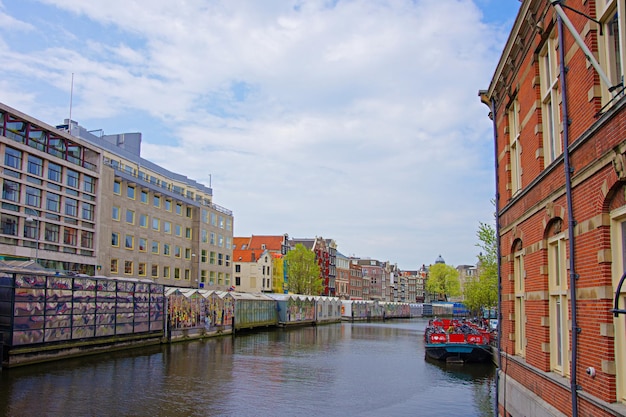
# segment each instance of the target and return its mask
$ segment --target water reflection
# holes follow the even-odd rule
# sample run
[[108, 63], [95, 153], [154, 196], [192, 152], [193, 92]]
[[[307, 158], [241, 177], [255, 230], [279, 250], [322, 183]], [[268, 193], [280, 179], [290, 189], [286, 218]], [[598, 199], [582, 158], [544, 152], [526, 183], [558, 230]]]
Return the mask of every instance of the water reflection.
[[488, 365], [454, 367], [425, 359], [423, 341], [424, 322], [417, 320], [397, 320], [377, 323], [345, 323], [322, 326], [246, 333], [201, 341], [186, 342], [7, 370], [0, 372], [0, 416], [42, 415], [47, 416], [79, 415], [84, 416], [283, 416], [304, 415], [347, 416], [439, 416], [443, 415], [492, 416], [494, 369]]

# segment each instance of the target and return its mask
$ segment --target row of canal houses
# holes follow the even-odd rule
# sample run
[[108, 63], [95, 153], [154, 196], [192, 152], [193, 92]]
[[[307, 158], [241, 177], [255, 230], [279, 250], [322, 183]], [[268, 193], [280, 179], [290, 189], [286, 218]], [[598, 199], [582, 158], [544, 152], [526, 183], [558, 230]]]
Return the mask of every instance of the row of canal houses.
[[292, 238], [286, 235], [257, 235], [233, 238], [233, 261], [234, 269], [232, 289], [241, 292], [286, 293], [287, 278], [283, 262], [285, 254], [299, 243], [315, 253], [323, 285], [322, 295], [348, 300], [372, 300], [402, 302], [424, 302], [430, 300], [424, 286], [428, 270], [424, 265], [420, 270], [410, 271], [401, 271], [395, 264], [368, 258], [347, 257], [338, 251], [336, 242], [332, 239], [325, 239], [321, 237], [302, 239]]

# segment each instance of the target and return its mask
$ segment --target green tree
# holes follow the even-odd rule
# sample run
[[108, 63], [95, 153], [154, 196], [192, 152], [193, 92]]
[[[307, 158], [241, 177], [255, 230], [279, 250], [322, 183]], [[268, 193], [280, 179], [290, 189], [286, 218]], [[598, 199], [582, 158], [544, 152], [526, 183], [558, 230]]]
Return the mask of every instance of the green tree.
[[426, 285], [426, 289], [430, 292], [442, 296], [447, 300], [448, 296], [456, 296], [461, 295], [459, 276], [458, 271], [452, 266], [441, 263], [438, 263], [430, 266]]
[[286, 256], [286, 263], [288, 282], [288, 291], [291, 293], [309, 295], [318, 295], [322, 293], [323, 289], [323, 283], [320, 274], [320, 269], [315, 260], [315, 253], [309, 250], [303, 244], [297, 244], [294, 249], [289, 251]]
[[481, 249], [481, 251], [478, 256], [478, 274], [476, 278], [466, 283], [464, 293], [465, 303], [469, 310], [478, 313], [482, 307], [491, 308], [497, 305], [498, 268], [497, 261], [497, 242], [495, 229], [492, 225], [480, 222], [477, 234], [479, 242], [475, 245]]
[[272, 293], [283, 293], [285, 288], [284, 287], [284, 268], [285, 260], [282, 255], [273, 255], [272, 260]]

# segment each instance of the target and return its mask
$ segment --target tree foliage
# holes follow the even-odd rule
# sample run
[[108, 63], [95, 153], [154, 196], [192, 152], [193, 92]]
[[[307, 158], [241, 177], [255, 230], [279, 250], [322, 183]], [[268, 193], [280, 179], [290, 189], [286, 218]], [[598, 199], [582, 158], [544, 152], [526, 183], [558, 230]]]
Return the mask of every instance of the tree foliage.
[[464, 295], [464, 301], [469, 310], [478, 313], [482, 307], [488, 308], [495, 307], [497, 303], [498, 273], [497, 257], [498, 255], [496, 234], [495, 229], [492, 225], [480, 222], [477, 234], [479, 242], [475, 245], [481, 249], [481, 251], [478, 256], [478, 276], [465, 284]]
[[272, 259], [272, 293], [283, 293], [285, 289], [284, 287], [285, 283], [284, 276], [284, 268], [285, 260], [283, 256], [274, 256]]
[[309, 295], [318, 295], [322, 293], [323, 289], [323, 283], [320, 274], [320, 269], [315, 260], [315, 253], [309, 250], [303, 244], [297, 244], [294, 249], [289, 251], [286, 256], [286, 264], [288, 280], [287, 286], [290, 293]]
[[430, 266], [427, 279], [426, 288], [429, 292], [437, 294], [444, 297], [447, 301], [448, 296], [457, 296], [461, 295], [459, 276], [458, 271], [452, 266], [441, 263], [439, 263]]

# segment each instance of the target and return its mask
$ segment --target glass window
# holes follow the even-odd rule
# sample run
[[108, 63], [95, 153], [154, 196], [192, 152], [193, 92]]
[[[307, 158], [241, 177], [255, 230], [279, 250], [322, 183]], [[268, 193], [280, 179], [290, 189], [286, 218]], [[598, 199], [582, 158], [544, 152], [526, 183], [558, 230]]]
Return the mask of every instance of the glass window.
[[79, 173], [75, 171], [68, 169], [66, 169], [67, 181], [67, 186], [69, 187], [78, 189], [79, 187]]
[[192, 237], [192, 229], [188, 227], [185, 230], [185, 236], [187, 239], [191, 239]]
[[115, 247], [119, 247], [119, 233], [115, 232], [112, 232], [111, 237], [111, 245]]
[[134, 200], [135, 198], [135, 187], [130, 185], [128, 185], [127, 188], [127, 197]]
[[519, 250], [514, 253], [513, 269], [515, 293], [515, 308], [514, 312], [515, 328], [515, 354], [524, 357], [525, 355], [526, 337], [525, 330], [526, 326], [525, 299], [525, 292], [524, 271], [523, 252]]
[[119, 221], [120, 219], [120, 211], [119, 207], [115, 206], [112, 206], [112, 219], [115, 220]]
[[83, 175], [83, 190], [86, 192], [91, 193], [95, 193], [95, 178], [91, 177], [87, 175]]
[[51, 162], [48, 162], [48, 180], [53, 181], [59, 183], [61, 183], [62, 179], [62, 168], [61, 166]]
[[67, 198], [65, 198], [65, 214], [69, 216], [77, 217], [78, 215], [78, 201], [73, 199]]
[[163, 255], [169, 256], [170, 254], [170, 244], [164, 243], [163, 246]]
[[186, 280], [190, 280], [191, 273], [189, 269], [185, 269], [184, 272], [184, 279]]
[[126, 261], [124, 262], [125, 266], [124, 269], [124, 273], [127, 275], [132, 275], [133, 273], [133, 262], [131, 261]]
[[42, 190], [27, 186], [26, 189], [26, 205], [28, 205], [34, 207], [41, 207], [41, 191]]
[[190, 258], [191, 260], [191, 249], [189, 248], [185, 248], [185, 259], [189, 260]]
[[176, 207], [175, 211], [177, 215], [182, 215], [182, 204], [178, 203], [176, 203]]
[[118, 181], [114, 181], [113, 188], [114, 195], [115, 194], [120, 195], [121, 193], [121, 183]]
[[146, 252], [147, 248], [147, 239], [145, 238], [139, 238], [138, 243], [138, 247], [139, 251], [144, 252]]
[[125, 248], [128, 249], [134, 249], [134, 236], [130, 235], [125, 235]]
[[215, 213], [211, 212], [210, 215], [210, 222], [212, 226], [217, 227], [217, 215]]
[[182, 226], [177, 224], [175, 226], [175, 235], [180, 237], [181, 235], [182, 237]]
[[544, 47], [540, 53], [540, 79], [542, 106], [542, 111], [543, 127], [542, 131], [543, 137], [543, 153], [545, 167], [554, 161], [562, 152], [560, 120], [559, 93], [558, 89], [559, 85], [558, 79], [559, 69], [557, 58], [557, 54], [558, 42], [555, 34], [549, 37]]
[[142, 227], [147, 228], [148, 218], [149, 217], [145, 214], [140, 214], [139, 221], [139, 226]]
[[16, 236], [18, 235], [17, 224], [17, 217], [11, 215], [1, 214], [1, 228], [3, 234]]
[[172, 201], [167, 199], [165, 200], [164, 201], [164, 206], [165, 210], [171, 212], [172, 208]]
[[135, 212], [132, 210], [127, 209], [126, 212], [126, 222], [130, 224], [134, 224], [135, 220]]
[[163, 229], [164, 233], [171, 234], [171, 222], [167, 221], [164, 221], [163, 224]]
[[52, 242], [59, 242], [59, 236], [60, 226], [55, 224], [46, 223], [45, 225], [44, 232], [44, 237], [45, 241]]
[[83, 202], [82, 205], [82, 218], [85, 220], [92, 221], [94, 220], [95, 206], [91, 204]]
[[43, 176], [43, 160], [40, 158], [33, 155], [29, 155], [28, 158], [27, 169], [28, 173], [37, 176]]
[[3, 192], [2, 199], [15, 202], [19, 202], [20, 196], [20, 184], [16, 182], [5, 179], [3, 182]]
[[77, 244], [78, 233], [77, 229], [66, 227], [64, 229], [64, 241], [63, 243], [67, 245], [76, 246]]
[[168, 266], [164, 266], [163, 269], [163, 278], [165, 279], [169, 279], [170, 277], [170, 267]]
[[144, 190], [142, 190], [140, 194], [140, 201], [145, 204], [149, 203], [148, 202], [148, 192]]
[[138, 264], [138, 275], [141, 276], [145, 276], [146, 274], [146, 263], [141, 262], [139, 263]]
[[159, 243], [155, 241], [152, 241], [151, 248], [151, 252], [154, 254], [158, 254], [159, 252]]
[[559, 234], [548, 242], [549, 298], [550, 324], [550, 350], [551, 370], [565, 376], [569, 376], [569, 359], [568, 355], [569, 345], [568, 314], [568, 287], [566, 265], [566, 246], [564, 234]]
[[160, 222], [158, 218], [153, 218], [152, 221], [152, 229], [156, 231], [158, 231], [160, 227]]
[[177, 258], [181, 258], [181, 247], [177, 245], [175, 245], [174, 254], [175, 257]]
[[93, 246], [94, 240], [94, 233], [92, 232], [86, 231], [82, 231], [81, 234], [81, 246], [84, 248], [88, 248], [93, 249], [94, 245]]
[[191, 207], [187, 207], [186, 210], [186, 217], [188, 218], [192, 218], [192, 209]]
[[[611, 212], [612, 219], [611, 230], [612, 271], [613, 277], [612, 296], [617, 293], [620, 280], [626, 269], [626, 206], [623, 206]], [[613, 386], [616, 388], [616, 397], [619, 402], [626, 403], [626, 314], [620, 314], [613, 318], [613, 329], [621, 329], [621, 331], [615, 331], [613, 349], [615, 360], [615, 378], [618, 383]], [[626, 305], [626, 286], [622, 286], [621, 291], [618, 295], [619, 308], [624, 309]]]
[[5, 165], [16, 169], [21, 170], [22, 160], [22, 152], [6, 146], [5, 151]]
[[153, 206], [158, 208], [159, 207], [161, 206], [161, 197], [157, 195], [153, 196]]
[[61, 207], [61, 197], [58, 195], [53, 193], [47, 192], [46, 195], [46, 208], [47, 210], [55, 212], [60, 213]]
[[176, 267], [174, 269], [174, 279], [180, 279], [180, 268]]
[[113, 274], [117, 274], [118, 272], [118, 260], [116, 259], [111, 259], [110, 266], [110, 272]]
[[154, 278], [158, 278], [158, 271], [159, 269], [158, 264], [152, 264], [151, 267], [151, 277]]
[[521, 152], [520, 137], [519, 114], [520, 110], [519, 107], [519, 103], [517, 99], [515, 99], [509, 109], [508, 114], [509, 131], [510, 153], [511, 185], [512, 194], [514, 194], [521, 189]]

